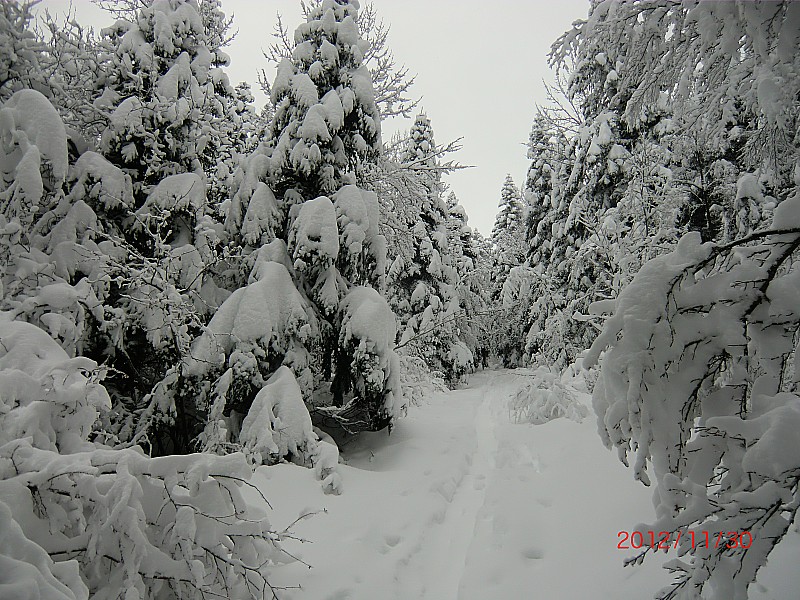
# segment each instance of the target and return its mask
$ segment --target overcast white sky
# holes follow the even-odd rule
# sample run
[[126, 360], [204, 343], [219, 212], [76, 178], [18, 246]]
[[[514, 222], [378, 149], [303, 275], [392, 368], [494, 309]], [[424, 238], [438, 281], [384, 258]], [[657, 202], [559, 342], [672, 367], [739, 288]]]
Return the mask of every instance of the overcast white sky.
[[[537, 104], [545, 103], [542, 79], [551, 79], [546, 59], [550, 44], [576, 20], [587, 16], [589, 0], [372, 0], [378, 13], [391, 27], [389, 42], [397, 60], [418, 76], [413, 92], [422, 98], [421, 106], [431, 120], [439, 144], [463, 137], [463, 150], [453, 157], [461, 163], [475, 166], [450, 175], [447, 180], [469, 214], [470, 224], [486, 235], [490, 234], [506, 173], [511, 173], [518, 186], [523, 183], [528, 164], [525, 145]], [[268, 67], [260, 51], [270, 43], [277, 11], [283, 15], [285, 24], [293, 30], [301, 21], [300, 0], [222, 0], [226, 14], [234, 14], [239, 33], [229, 51], [232, 65], [227, 71], [232, 82], [247, 81], [257, 89], [256, 76], [259, 69]], [[110, 19], [87, 0], [73, 0], [79, 22], [101, 28], [110, 24]], [[395, 130], [409, 128], [410, 122], [384, 122], [383, 135], [387, 140]], [[70, 0], [45, 0], [41, 5], [57, 13], [65, 10]]]

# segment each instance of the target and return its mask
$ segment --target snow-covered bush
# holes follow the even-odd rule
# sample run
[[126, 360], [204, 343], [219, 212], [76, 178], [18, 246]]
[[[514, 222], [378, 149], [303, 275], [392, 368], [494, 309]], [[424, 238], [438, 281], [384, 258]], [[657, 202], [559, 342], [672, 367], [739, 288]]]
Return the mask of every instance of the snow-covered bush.
[[[592, 395], [600, 434], [608, 447], [615, 447], [626, 466], [632, 457], [635, 477], [646, 484], [655, 483], [656, 520], [645, 529], [669, 532], [682, 558], [670, 561], [665, 567], [678, 574], [674, 584], [660, 593], [663, 599], [704, 597], [746, 599], [748, 588], [797, 515], [800, 504], [800, 396], [798, 386], [797, 343], [800, 320], [797, 301], [800, 278], [797, 264], [800, 247], [800, 171], [797, 167], [792, 193], [775, 209], [772, 226], [726, 244], [702, 243], [698, 233], [685, 234], [673, 252], [647, 262], [616, 301], [614, 313], [586, 357], [587, 367], [599, 362], [602, 370]], [[690, 544], [688, 532], [723, 538], [724, 542], [705, 546]], [[731, 538], [730, 532], [748, 532], [753, 544], [744, 548]], [[644, 560], [647, 550], [631, 560]]]
[[311, 457], [311, 463], [325, 493], [341, 494], [343, 490], [343, 486], [341, 476], [338, 471], [339, 457], [339, 450], [337, 444], [330, 435], [315, 427], [314, 431], [317, 441], [316, 445], [312, 448]]
[[563, 383], [560, 375], [546, 367], [539, 367], [534, 370], [520, 369], [514, 370], [515, 374], [521, 377], [520, 385], [509, 400], [508, 405], [511, 422], [518, 423], [542, 424], [557, 418], [566, 418], [580, 423], [588, 414], [588, 408], [578, 400], [572, 390]]
[[270, 568], [286, 559], [279, 547], [279, 535], [273, 532], [261, 509], [245, 502], [239, 489], [252, 474], [244, 455], [192, 455], [149, 458], [138, 447], [116, 450], [90, 441], [93, 426], [100, 414], [110, 408], [110, 399], [100, 381], [104, 372], [92, 361], [84, 357], [70, 358], [45, 332], [31, 324], [3, 319], [0, 324], [0, 507], [3, 550], [0, 581], [6, 591], [38, 590], [44, 597], [77, 599], [96, 598], [154, 598], [193, 597], [262, 598], [269, 588], [267, 578]]
[[238, 438], [246, 453], [251, 454], [257, 463], [274, 463], [283, 458], [294, 458], [302, 463], [307, 462], [316, 440], [310, 416], [303, 402], [301, 391], [291, 371], [286, 367], [280, 367], [269, 379], [253, 399], [253, 403], [242, 423]]
[[404, 400], [407, 405], [419, 406], [424, 399], [437, 392], [443, 392], [449, 390], [441, 374], [433, 373], [422, 358], [400, 352], [399, 356], [400, 362], [400, 382]]

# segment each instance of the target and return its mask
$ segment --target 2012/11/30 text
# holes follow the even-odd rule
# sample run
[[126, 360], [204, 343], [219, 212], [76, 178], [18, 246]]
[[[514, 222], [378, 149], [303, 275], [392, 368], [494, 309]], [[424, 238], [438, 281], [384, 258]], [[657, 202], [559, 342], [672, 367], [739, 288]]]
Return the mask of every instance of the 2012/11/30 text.
[[657, 533], [652, 531], [619, 531], [617, 549], [640, 549], [646, 547], [661, 550], [678, 549], [682, 538], [684, 544], [688, 543], [691, 548], [700, 547], [720, 549], [721, 548], [733, 549], [737, 548], [748, 549], [752, 544], [752, 534], [748, 531], [739, 532], [735, 531], [711, 533], [707, 531], [698, 531], [690, 530], [683, 533], [679, 530], [675, 532], [661, 531]]

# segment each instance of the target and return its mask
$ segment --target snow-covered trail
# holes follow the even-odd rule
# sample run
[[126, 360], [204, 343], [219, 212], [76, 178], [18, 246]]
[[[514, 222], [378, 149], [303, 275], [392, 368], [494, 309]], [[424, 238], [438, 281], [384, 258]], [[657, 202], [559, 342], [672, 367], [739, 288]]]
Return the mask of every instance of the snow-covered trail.
[[[271, 522], [280, 529], [300, 516], [315, 513], [293, 526], [293, 533], [309, 542], [287, 541], [284, 547], [303, 561], [275, 569], [273, 586], [302, 586], [278, 592], [281, 599], [344, 600], [502, 600], [614, 598], [619, 600], [649, 598], [670, 580], [659, 564], [675, 555], [661, 555], [637, 568], [622, 568], [622, 559], [632, 551], [617, 550], [618, 533], [651, 518], [650, 490], [634, 482], [630, 474], [600, 442], [592, 414], [581, 424], [561, 418], [539, 426], [510, 424], [506, 403], [518, 380], [512, 370], [475, 374], [466, 389], [434, 395], [422, 406], [411, 408], [392, 433], [364, 434], [341, 451], [346, 464], [339, 465], [345, 492], [340, 496], [324, 495], [311, 471], [286, 464], [258, 469], [254, 480], [272, 503]], [[756, 590], [760, 600], [786, 598], [784, 586]], [[797, 573], [787, 567], [776, 578], [788, 586], [800, 586]], [[800, 534], [787, 550], [789, 556], [800, 551]]]
[[443, 498], [448, 501], [440, 524], [428, 531], [420, 551], [412, 555], [397, 579], [401, 587], [418, 588], [417, 593], [403, 595], [409, 598], [456, 599], [466, 566], [467, 558], [477, 524], [478, 515], [485, 502], [486, 482], [494, 465], [494, 457], [497, 447], [490, 405], [492, 395], [488, 394], [486, 384], [452, 392], [450, 400], [461, 405], [476, 406], [473, 423], [475, 436], [474, 452], [468, 459], [468, 469], [460, 479], [455, 490], [444, 490]]

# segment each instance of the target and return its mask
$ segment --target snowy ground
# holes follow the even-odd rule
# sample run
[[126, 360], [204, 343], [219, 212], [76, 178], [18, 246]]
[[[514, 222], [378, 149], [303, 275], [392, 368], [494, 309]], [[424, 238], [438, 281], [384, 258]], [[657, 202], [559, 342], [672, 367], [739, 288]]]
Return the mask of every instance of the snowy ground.
[[[303, 561], [277, 569], [271, 583], [279, 587], [301, 584], [302, 589], [279, 592], [280, 599], [358, 600], [377, 599], [484, 600], [613, 598], [617, 600], [649, 598], [671, 578], [660, 566], [663, 554], [638, 567], [622, 568], [622, 560], [632, 552], [617, 549], [618, 534], [652, 518], [650, 491], [632, 480], [631, 474], [600, 443], [593, 414], [581, 424], [561, 418], [539, 426], [510, 424], [506, 404], [517, 379], [512, 371], [497, 371], [475, 375], [466, 389], [435, 395], [423, 406], [413, 407], [392, 433], [365, 434], [341, 451], [347, 464], [340, 467], [345, 492], [340, 496], [324, 495], [311, 471], [288, 465], [260, 468], [254, 481], [272, 502], [272, 525], [282, 528], [304, 514], [317, 513], [297, 523], [291, 530], [309, 542], [286, 542], [285, 548]], [[800, 533], [791, 532], [759, 579], [768, 584], [751, 587], [751, 598], [781, 600], [797, 597], [800, 581], [796, 563], [800, 552]]]

